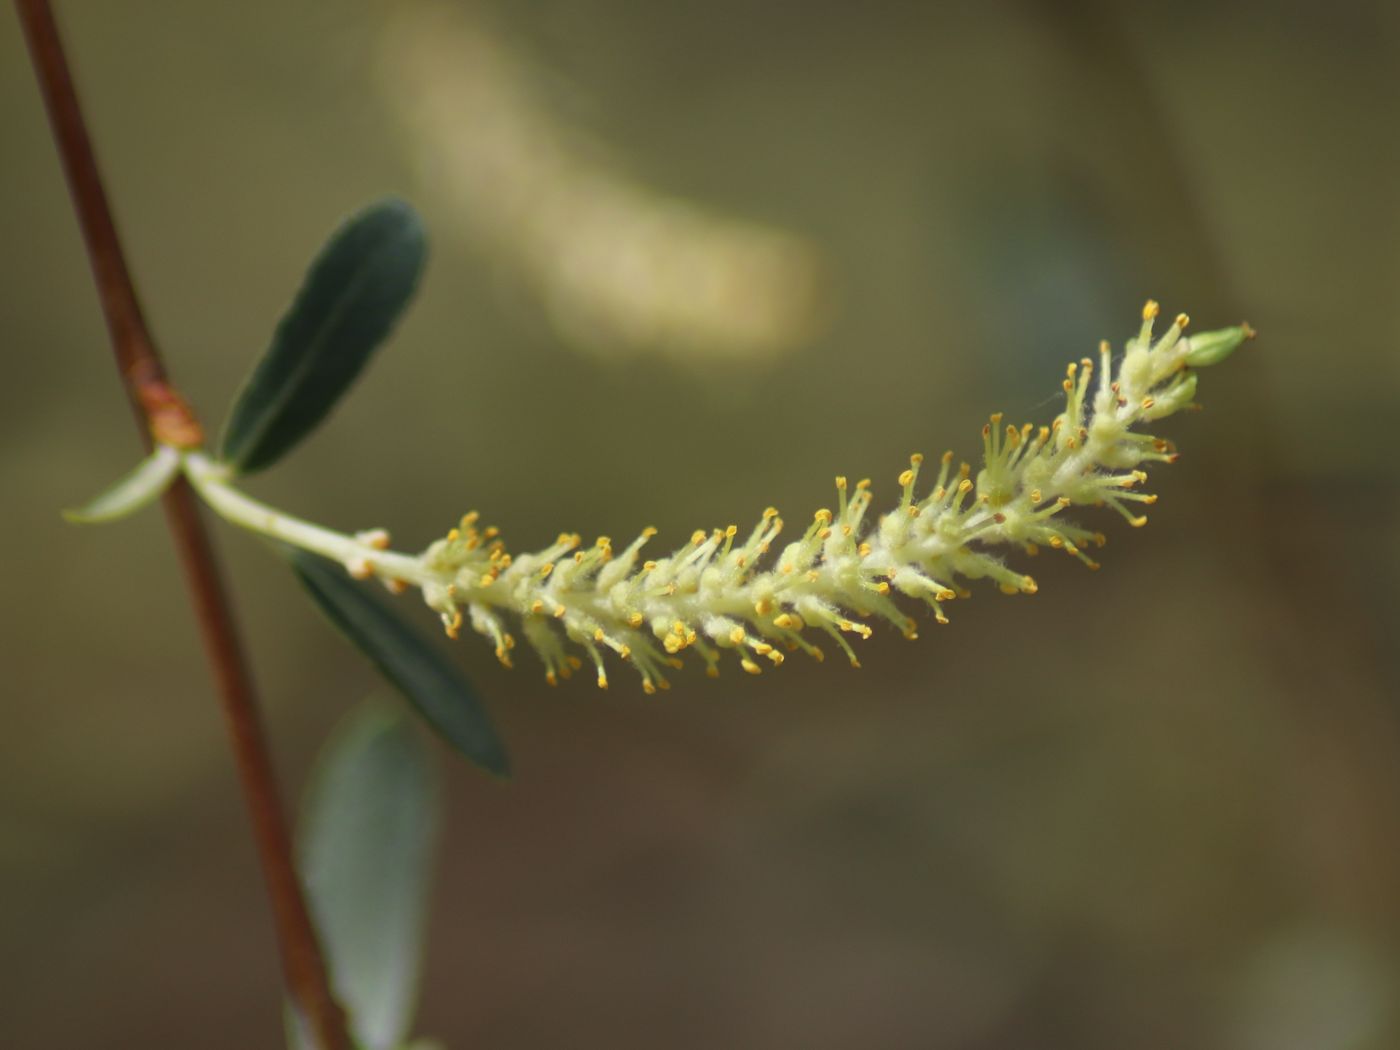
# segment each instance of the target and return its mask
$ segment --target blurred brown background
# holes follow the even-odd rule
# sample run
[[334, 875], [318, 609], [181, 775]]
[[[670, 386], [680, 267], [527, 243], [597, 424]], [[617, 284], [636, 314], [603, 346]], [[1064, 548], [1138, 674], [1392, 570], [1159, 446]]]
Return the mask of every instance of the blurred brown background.
[[[986, 412], [1048, 420], [1063, 362], [1130, 333], [1148, 294], [1207, 328], [1247, 318], [1263, 336], [1200, 383], [1205, 412], [1168, 423], [1183, 460], [1152, 478], [1163, 499], [1140, 532], [1108, 515], [1102, 573], [1042, 555], [1034, 600], [982, 591], [912, 645], [885, 630], [863, 646], [864, 671], [795, 661], [759, 679], [683, 674], [671, 694], [647, 699], [620, 672], [609, 695], [577, 682], [550, 692], [526, 655], [507, 673], [474, 638], [459, 649], [508, 738], [517, 777], [504, 787], [454, 763], [419, 1030], [455, 1047], [1141, 1048], [1372, 1050], [1400, 1045], [1400, 780], [1395, 597], [1400, 565], [1393, 415], [1400, 386], [1400, 163], [1397, 7], [1383, 3], [640, 4], [547, 0], [494, 6], [66, 1], [58, 7], [145, 305], [175, 373], [212, 425], [271, 330], [311, 254], [342, 214], [389, 190], [416, 201], [433, 236], [433, 260], [411, 319], [330, 425], [252, 491], [288, 509], [346, 529], [382, 525], [415, 550], [475, 506], [519, 549], [547, 543], [562, 528], [625, 537], [654, 522], [665, 544], [778, 504], [793, 520], [828, 502], [832, 474], [871, 475], [888, 496], [909, 451], [974, 453]], [[158, 514], [82, 531], [57, 516], [130, 467], [139, 452], [13, 13], [0, 15], [0, 327], [8, 378], [0, 389], [7, 597], [0, 609], [0, 1043], [8, 1047], [274, 1047], [281, 1038], [271, 929], [217, 713]], [[336, 717], [377, 685], [255, 542], [220, 528], [290, 797]]]

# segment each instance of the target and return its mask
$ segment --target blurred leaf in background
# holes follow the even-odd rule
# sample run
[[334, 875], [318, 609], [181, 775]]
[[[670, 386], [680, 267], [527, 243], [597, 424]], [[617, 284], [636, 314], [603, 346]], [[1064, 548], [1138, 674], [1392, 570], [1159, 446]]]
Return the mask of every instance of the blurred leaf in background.
[[417, 997], [439, 816], [439, 780], [421, 736], [407, 719], [385, 703], [371, 702], [349, 715], [324, 749], [312, 777], [299, 830], [300, 866], [337, 995], [350, 1018], [352, 1031], [365, 1050], [391, 1050], [408, 1036]]

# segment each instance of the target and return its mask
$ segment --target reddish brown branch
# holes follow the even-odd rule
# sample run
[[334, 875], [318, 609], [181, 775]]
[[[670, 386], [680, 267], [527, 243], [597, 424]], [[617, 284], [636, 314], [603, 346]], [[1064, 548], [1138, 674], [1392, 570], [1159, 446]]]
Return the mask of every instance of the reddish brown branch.
[[[273, 909], [287, 987], [312, 1036], [323, 1050], [349, 1050], [344, 1015], [331, 993], [324, 964], [292, 858], [291, 847], [252, 682], [217, 563], [194, 495], [183, 478], [166, 493], [163, 504], [218, 690]], [[195, 447], [203, 442], [198, 419], [169, 382], [144, 320], [105, 194], [49, 0], [15, 0], [62, 161], [100, 295], [117, 365], [145, 437], [180, 447]]]

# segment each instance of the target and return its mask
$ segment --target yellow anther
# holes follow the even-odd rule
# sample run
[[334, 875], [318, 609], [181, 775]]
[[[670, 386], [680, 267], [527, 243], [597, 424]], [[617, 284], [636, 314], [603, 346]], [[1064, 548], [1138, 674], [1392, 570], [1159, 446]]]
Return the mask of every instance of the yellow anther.
[[1142, 320], [1147, 321], [1155, 319], [1158, 315], [1160, 311], [1160, 304], [1154, 300], [1149, 299], [1145, 304], [1142, 311]]
[[601, 689], [606, 690], [609, 684], [606, 673], [601, 668], [598, 672], [597, 681], [598, 687]]
[[537, 614], [542, 613], [545, 607], [542, 599], [537, 599], [532, 602], [530, 609], [531, 613]]
[[555, 567], [555, 563], [551, 562], [547, 562], [539, 569], [539, 575], [541, 579], [545, 579], [551, 574]]
[[765, 509], [762, 514], [762, 517], [765, 521], [777, 516], [779, 512], [776, 508], [770, 506]]
[[858, 554], [862, 557], [868, 557], [872, 551], [871, 545], [867, 542], [862, 542], [858, 547]]
[[906, 469], [898, 476], [898, 483], [902, 486], [907, 486], [913, 483], [914, 479], [914, 472], [910, 469]]
[[643, 563], [643, 572], [650, 572], [655, 570], [657, 566], [657, 562], [653, 560], [648, 560]]
[[482, 575], [479, 581], [479, 585], [482, 587], [488, 587], [494, 584], [496, 577], [493, 573], [488, 572]]
[[963, 478], [959, 483], [957, 491], [961, 494], [965, 494], [973, 489], [973, 482], [967, 478]]
[[741, 666], [744, 671], [750, 674], [756, 675], [761, 674], [761, 667], [752, 660], [744, 657], [741, 661]]
[[1022, 592], [1028, 594], [1035, 594], [1038, 590], [1038, 585], [1034, 579], [1028, 575], [1023, 577], [1021, 588]]
[[633, 628], [640, 628], [644, 622], [643, 614], [639, 612], [633, 612], [628, 618], [628, 624]]
[[1155, 399], [1150, 396], [1143, 398], [1140, 406], [1142, 410], [1147, 410], [1152, 408], [1155, 404]]
[[741, 627], [734, 627], [729, 634], [729, 641], [734, 645], [740, 645], [744, 642], [746, 635], [745, 630]]
[[706, 538], [706, 533], [702, 530], [696, 530], [691, 537], [691, 543], [696, 546], [703, 544]]
[[847, 489], [848, 483], [846, 476], [837, 476], [835, 479], [835, 484], [838, 490], [843, 490]]
[[460, 533], [458, 529], [454, 528], [449, 531], [446, 538], [449, 543], [456, 543], [460, 538]]
[[553, 610], [553, 616], [556, 618], [563, 618], [567, 611], [565, 606], [559, 603]]
[[773, 603], [770, 599], [765, 597], [756, 602], [754, 607], [756, 613], [760, 616], [765, 616], [769, 614], [774, 607]]
[[557, 687], [558, 683], [558, 677], [553, 669], [546, 671], [545, 678], [549, 685]]
[[1184, 329], [1189, 325], [1190, 319], [1188, 315], [1182, 313], [1177, 315], [1174, 322], [1176, 327]]
[[656, 691], [656, 687], [655, 686], [650, 678], [644, 678], [642, 682], [643, 691], [648, 695], [654, 695]]
[[594, 633], [594, 642], [603, 642], [606, 636], [604, 631], [601, 628], [597, 628]]
[[829, 525], [833, 519], [833, 514], [828, 508], [822, 508], [817, 510], [814, 516], [815, 521], [825, 525]]

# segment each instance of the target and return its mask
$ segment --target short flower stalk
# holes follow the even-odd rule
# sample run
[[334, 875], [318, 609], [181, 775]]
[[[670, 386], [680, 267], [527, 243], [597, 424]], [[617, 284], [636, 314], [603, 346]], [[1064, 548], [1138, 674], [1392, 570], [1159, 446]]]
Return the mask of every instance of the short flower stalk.
[[646, 560], [641, 552], [657, 531], [649, 527], [619, 550], [607, 536], [585, 547], [579, 534], [565, 534], [540, 551], [511, 555], [494, 528], [482, 527], [475, 511], [418, 556], [394, 552], [383, 529], [345, 535], [283, 514], [233, 489], [227, 469], [198, 451], [183, 455], [184, 472], [213, 509], [232, 522], [340, 562], [357, 578], [378, 578], [395, 593], [416, 586], [454, 639], [465, 624], [491, 641], [498, 659], [511, 666], [518, 631], [542, 662], [551, 685], [589, 664], [604, 688], [611, 660], [631, 664], [648, 694], [669, 687], [668, 675], [692, 652], [713, 676], [727, 658], [754, 675], [799, 651], [821, 661], [827, 641], [859, 667], [850, 639], [870, 637], [873, 621], [882, 620], [914, 639], [920, 621], [907, 610], [922, 607], [935, 623], [946, 624], [946, 604], [972, 594], [965, 584], [986, 579], [1007, 594], [1036, 593], [1035, 579], [1002, 560], [1004, 549], [1034, 554], [1044, 547], [1062, 550], [1096, 570], [1090, 550], [1104, 545], [1104, 535], [1065, 520], [1069, 507], [1106, 506], [1137, 527], [1157, 497], [1144, 491], [1146, 467], [1178, 458], [1172, 443], [1138, 429], [1194, 406], [1198, 368], [1217, 363], [1254, 334], [1248, 324], [1187, 337], [1188, 318], [1180, 314], [1155, 341], [1156, 302], [1145, 305], [1140, 329], [1117, 362], [1104, 342], [1097, 357], [1070, 364], [1063, 382], [1065, 407], [1049, 425], [1012, 425], [995, 413], [984, 427], [981, 469], [944, 452], [932, 470], [917, 453], [897, 479], [901, 493], [892, 508], [876, 515], [871, 481], [836, 478], [835, 508], [821, 508], [792, 540], [779, 544], [786, 522], [773, 507], [741, 539], [738, 526], [696, 531], [685, 545], [668, 555]]

